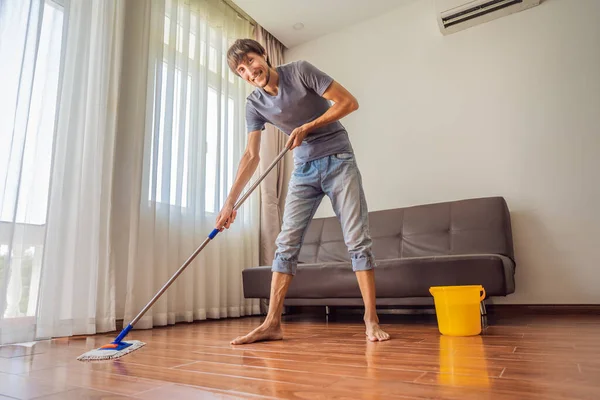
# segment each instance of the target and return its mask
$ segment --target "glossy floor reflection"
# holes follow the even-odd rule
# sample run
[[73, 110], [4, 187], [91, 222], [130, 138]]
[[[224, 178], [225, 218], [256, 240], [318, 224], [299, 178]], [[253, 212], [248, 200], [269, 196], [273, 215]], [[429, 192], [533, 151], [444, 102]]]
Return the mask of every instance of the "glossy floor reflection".
[[[438, 374], [438, 384], [446, 386], [456, 386], [489, 388], [491, 384], [491, 379], [484, 348], [483, 339], [481, 336], [468, 337], [463, 338], [457, 337], [451, 337], [440, 335], [439, 340], [439, 356], [440, 374]], [[468, 358], [466, 354], [457, 354], [457, 350], [462, 346], [468, 346], [469, 349]]]
[[510, 315], [490, 317], [490, 326], [478, 337], [448, 337], [439, 335], [434, 316], [381, 316], [382, 325], [392, 334], [392, 341], [381, 343], [366, 342], [360, 315], [343, 316], [328, 321], [321, 315], [293, 315], [287, 317], [283, 327], [286, 340], [241, 346], [229, 346], [230, 339], [246, 332], [261, 322], [259, 317], [200, 322], [144, 331], [132, 331], [128, 338], [146, 341], [145, 347], [116, 361], [84, 363], [75, 360], [79, 354], [113, 340], [114, 334], [39, 342], [33, 347], [11, 346], [0, 347], [0, 399], [167, 399], [234, 399], [271, 398], [294, 399], [390, 399], [413, 398], [464, 399], [600, 399], [600, 315]]

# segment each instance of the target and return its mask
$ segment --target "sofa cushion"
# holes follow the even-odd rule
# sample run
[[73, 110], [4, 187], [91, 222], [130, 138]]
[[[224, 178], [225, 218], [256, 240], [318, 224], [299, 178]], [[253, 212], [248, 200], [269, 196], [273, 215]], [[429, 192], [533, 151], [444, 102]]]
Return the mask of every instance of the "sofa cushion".
[[[514, 262], [509, 257], [493, 254], [435, 256], [378, 260], [375, 272], [377, 298], [418, 297], [430, 297], [429, 289], [431, 286], [468, 285], [482, 284], [489, 296], [503, 296], [515, 292]], [[361, 298], [357, 281], [350, 262], [303, 264], [298, 266], [297, 273], [290, 286], [286, 298]], [[249, 298], [268, 298], [270, 291], [271, 271], [270, 267], [259, 267], [243, 270], [244, 297]]]
[[[489, 197], [415, 206], [388, 210], [374, 211], [369, 213], [370, 230], [373, 241], [373, 253], [377, 260], [385, 259], [468, 254], [499, 254], [514, 260], [510, 217], [506, 201], [501, 197]], [[344, 262], [350, 259], [339, 222], [336, 217], [314, 219], [309, 226], [299, 256], [299, 261], [303, 263], [315, 263]]]

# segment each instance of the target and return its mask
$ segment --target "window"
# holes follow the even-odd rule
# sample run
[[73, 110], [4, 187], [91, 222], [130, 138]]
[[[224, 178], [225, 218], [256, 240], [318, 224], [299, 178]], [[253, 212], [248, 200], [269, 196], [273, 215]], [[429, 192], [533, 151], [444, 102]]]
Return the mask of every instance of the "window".
[[[150, 167], [148, 177], [148, 201], [184, 208], [200, 204], [206, 214], [217, 213], [234, 178], [234, 138], [236, 113], [241, 109], [236, 91], [240, 84], [228, 67], [225, 59], [228, 43], [224, 34], [207, 24], [206, 20], [193, 11], [186, 14], [182, 7], [177, 8], [176, 28], [172, 27], [172, 7], [167, 7], [164, 23], [162, 60], [156, 59], [153, 130], [150, 146]], [[190, 189], [198, 185], [202, 187], [201, 191]], [[203, 192], [203, 199], [196, 198], [199, 192]]]
[[5, 25], [6, 29], [18, 31], [23, 35], [2, 41], [0, 74], [3, 78], [3, 92], [0, 98], [0, 300], [0, 317], [11, 318], [33, 316], [35, 312], [44, 240], [48, 200], [60, 62], [63, 16], [63, 7], [55, 1], [46, 0], [43, 4], [41, 27], [38, 46], [26, 45], [27, 41], [35, 40], [36, 32], [19, 29], [17, 24], [28, 18], [28, 13], [34, 13], [26, 2], [5, 8], [0, 25]]

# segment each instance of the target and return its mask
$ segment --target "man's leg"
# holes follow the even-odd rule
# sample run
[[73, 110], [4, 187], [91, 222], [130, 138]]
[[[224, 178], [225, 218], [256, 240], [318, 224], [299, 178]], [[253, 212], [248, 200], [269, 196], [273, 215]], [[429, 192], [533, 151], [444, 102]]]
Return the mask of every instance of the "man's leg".
[[370, 341], [383, 341], [389, 339], [389, 335], [380, 328], [379, 321], [376, 311], [376, 299], [374, 269], [375, 264], [371, 250], [372, 243], [369, 231], [368, 216], [368, 211], [360, 173], [353, 154], [340, 154], [329, 157], [326, 169], [326, 177], [323, 182], [325, 191], [330, 198], [335, 212], [341, 223], [345, 241], [351, 256], [353, 268], [356, 274], [365, 307], [364, 321], [366, 326], [366, 335]]
[[389, 334], [381, 329], [376, 311], [376, 297], [375, 290], [374, 269], [368, 270], [357, 270], [356, 274], [365, 306], [365, 312], [364, 319], [366, 327], [366, 335], [370, 341], [384, 341], [390, 338]]
[[298, 258], [306, 230], [324, 195], [321, 190], [318, 171], [312, 163], [306, 163], [296, 167], [290, 181], [284, 212], [282, 229], [277, 239], [277, 248], [272, 268], [272, 279], [268, 314], [264, 322], [257, 328], [248, 334], [234, 339], [230, 344], [245, 344], [263, 340], [281, 340], [283, 336], [281, 329], [281, 317], [285, 296], [296, 270]]
[[281, 340], [283, 336], [281, 328], [281, 316], [285, 295], [291, 282], [293, 275], [276, 272], [273, 272], [272, 276], [270, 298], [269, 308], [267, 316], [264, 322], [257, 328], [245, 336], [241, 336], [231, 341], [231, 344], [238, 345], [252, 343], [257, 341], [272, 340]]

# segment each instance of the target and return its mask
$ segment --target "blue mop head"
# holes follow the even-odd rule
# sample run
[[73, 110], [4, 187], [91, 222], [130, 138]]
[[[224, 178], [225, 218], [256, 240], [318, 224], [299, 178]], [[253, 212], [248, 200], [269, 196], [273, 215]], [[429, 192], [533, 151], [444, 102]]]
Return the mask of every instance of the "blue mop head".
[[78, 357], [77, 360], [82, 361], [88, 361], [111, 360], [116, 359], [134, 351], [144, 346], [146, 343], [136, 340], [124, 341], [117, 343], [108, 344], [87, 352]]

